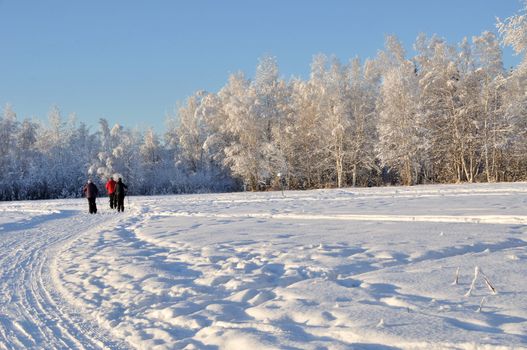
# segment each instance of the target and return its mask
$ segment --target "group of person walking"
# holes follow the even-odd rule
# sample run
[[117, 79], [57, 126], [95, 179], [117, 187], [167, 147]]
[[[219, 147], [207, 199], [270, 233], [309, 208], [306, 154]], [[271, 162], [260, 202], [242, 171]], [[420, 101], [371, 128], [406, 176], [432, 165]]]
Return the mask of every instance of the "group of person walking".
[[[111, 209], [117, 209], [118, 212], [124, 212], [124, 199], [128, 188], [123, 182], [120, 176], [116, 182], [111, 176], [106, 183], [105, 187], [109, 198], [109, 204]], [[83, 188], [83, 192], [86, 197], [88, 201], [89, 209], [89, 213], [93, 214], [97, 213], [97, 209], [96, 200], [99, 191], [97, 187], [92, 180], [88, 180]]]

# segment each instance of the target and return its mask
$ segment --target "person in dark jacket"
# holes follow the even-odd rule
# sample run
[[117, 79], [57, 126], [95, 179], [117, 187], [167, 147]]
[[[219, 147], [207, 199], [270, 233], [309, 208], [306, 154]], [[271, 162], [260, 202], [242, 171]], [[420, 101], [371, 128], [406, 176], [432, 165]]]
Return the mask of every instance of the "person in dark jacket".
[[124, 198], [127, 191], [127, 186], [122, 182], [122, 178], [119, 178], [116, 184], [115, 189], [115, 195], [117, 199], [117, 208], [118, 212], [120, 212], [124, 211]]
[[96, 198], [98, 194], [98, 189], [94, 183], [90, 180], [89, 179], [83, 188], [83, 192], [88, 200], [89, 206], [89, 214], [93, 214], [97, 213]]
[[110, 177], [107, 182], [105, 186], [107, 192], [109, 197], [109, 202], [111, 210], [112, 209], [117, 209], [117, 202], [115, 194], [115, 191], [116, 183], [112, 177]]

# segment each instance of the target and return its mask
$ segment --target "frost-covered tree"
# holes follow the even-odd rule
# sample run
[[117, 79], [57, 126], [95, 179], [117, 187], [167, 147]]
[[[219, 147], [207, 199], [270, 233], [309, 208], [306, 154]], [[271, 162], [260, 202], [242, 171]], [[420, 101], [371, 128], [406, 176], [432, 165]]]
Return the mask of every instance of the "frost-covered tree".
[[169, 131], [165, 134], [165, 138], [169, 153], [168, 157], [174, 160], [175, 169], [171, 178], [172, 187], [178, 191], [201, 191], [205, 189], [225, 190], [227, 188], [233, 188], [234, 184], [230, 176], [229, 169], [226, 165], [225, 148], [230, 145], [233, 138], [227, 130], [226, 117], [221, 99], [218, 94], [211, 94], [203, 92], [199, 92], [187, 99], [187, 104], [179, 108], [175, 117], [169, 119]]
[[122, 177], [124, 181], [130, 184], [135, 184], [138, 186], [130, 186], [129, 193], [136, 193], [141, 191], [141, 182], [143, 178], [142, 165], [142, 156], [140, 150], [141, 144], [143, 140], [143, 136], [140, 132], [124, 128], [121, 124], [116, 124], [110, 129], [105, 119], [100, 119], [101, 130], [98, 135], [101, 137], [100, 148], [97, 157], [91, 164], [87, 173], [94, 179], [98, 179], [101, 183], [105, 182], [108, 178], [116, 175]]
[[239, 73], [230, 76], [228, 84], [219, 92], [221, 97], [226, 118], [226, 125], [225, 132], [232, 135], [232, 141], [225, 149], [225, 163], [232, 170], [233, 174], [241, 177], [248, 188], [254, 190], [258, 189], [260, 184], [264, 183], [268, 176], [268, 161], [264, 147], [268, 138], [265, 132], [266, 123], [265, 119], [259, 119], [255, 110], [257, 98], [255, 88], [251, 86], [250, 81], [245, 78], [243, 74]]
[[380, 88], [381, 96], [378, 107], [379, 113], [378, 136], [379, 134], [378, 154], [383, 164], [399, 174], [403, 184], [412, 185], [418, 182], [421, 171], [421, 163], [422, 141], [420, 128], [422, 124], [417, 104], [419, 97], [418, 83], [415, 64], [405, 57], [405, 52], [400, 42], [395, 37], [391, 36], [387, 38], [385, 51], [380, 54], [379, 62], [384, 68], [382, 84]]
[[208, 94], [204, 96], [197, 112], [204, 123], [206, 138], [202, 146], [207, 158], [208, 165], [213, 168], [223, 171], [226, 171], [225, 166], [225, 155], [224, 151], [226, 147], [232, 143], [234, 139], [232, 134], [228, 132], [227, 124], [227, 115], [224, 110], [222, 102], [222, 94], [221, 92], [217, 94]]
[[20, 124], [20, 128], [17, 130], [16, 137], [17, 142], [16, 145], [16, 158], [18, 166], [18, 175], [21, 178], [26, 178], [35, 169], [32, 169], [33, 162], [36, 156], [36, 150], [34, 146], [37, 139], [37, 132], [38, 126], [33, 122], [27, 119], [26, 119]]
[[18, 123], [16, 118], [16, 114], [10, 104], [6, 104], [4, 108], [2, 116], [0, 120], [0, 174], [2, 174], [2, 178], [0, 180], [0, 198], [3, 197], [9, 199], [17, 196], [11, 185], [17, 175], [15, 158], [16, 148], [16, 135], [18, 127]]
[[100, 151], [103, 152], [110, 152], [113, 147], [111, 136], [110, 134], [111, 132], [108, 121], [106, 119], [102, 118], [100, 119], [99, 120], [99, 129], [100, 147]]
[[466, 161], [464, 157], [465, 150], [464, 145], [464, 114], [467, 110], [463, 107], [463, 101], [460, 95], [463, 88], [459, 68], [456, 61], [458, 56], [455, 48], [449, 45], [442, 40], [435, 37], [428, 39], [421, 35], [416, 43], [417, 54], [416, 59], [418, 70], [420, 97], [419, 108], [423, 119], [423, 123], [426, 127], [424, 140], [425, 148], [425, 155], [429, 162], [427, 172], [430, 180], [435, 181], [459, 182], [465, 180], [463, 163]]
[[346, 68], [342, 66], [338, 60], [334, 59], [326, 75], [326, 79], [324, 88], [323, 101], [320, 112], [325, 115], [322, 132], [325, 132], [324, 138], [328, 141], [328, 151], [330, 156], [334, 162], [334, 170], [337, 188], [343, 187], [346, 181], [345, 177], [346, 163], [349, 157], [350, 139], [351, 134], [350, 130], [351, 122], [351, 100], [349, 83], [346, 78]]
[[[324, 187], [329, 185], [334, 186], [336, 179], [335, 172], [336, 158], [332, 157], [329, 150], [331, 146], [330, 141], [334, 139], [331, 134], [334, 128], [328, 121], [329, 109], [330, 111], [328, 95], [326, 89], [328, 81], [329, 61], [327, 56], [322, 54], [314, 55], [311, 65], [311, 71], [309, 80], [305, 87], [305, 92], [303, 97], [311, 100], [305, 101], [307, 110], [298, 112], [303, 119], [301, 123], [305, 123], [302, 127], [309, 127], [310, 129], [304, 131], [309, 133], [309, 138], [305, 140], [314, 140], [312, 146], [317, 149], [310, 155], [306, 155], [309, 161], [309, 166], [310, 180], [315, 175], [315, 187]], [[305, 150], [309, 152], [309, 145]]]
[[[13, 149], [15, 145], [15, 134], [17, 127], [17, 121], [16, 114], [10, 104], [5, 104], [2, 117], [0, 120], [0, 162], [7, 161], [10, 153]], [[2, 169], [3, 172], [6, 169]]]
[[524, 1], [524, 7], [519, 14], [516, 14], [504, 20], [498, 20], [497, 26], [500, 34], [502, 35], [502, 40], [504, 44], [512, 47], [517, 54], [523, 55], [522, 60], [517, 69], [521, 75], [527, 74], [527, 8], [527, 1]]
[[510, 17], [503, 21], [498, 21], [497, 25], [500, 33], [503, 44], [511, 46], [517, 54], [522, 56], [520, 64], [510, 72], [504, 84], [505, 90], [503, 100], [503, 114], [511, 123], [511, 136], [508, 141], [509, 145], [509, 152], [508, 157], [504, 159], [506, 171], [503, 172], [503, 177], [511, 180], [526, 179], [525, 170], [527, 167], [527, 160], [525, 156], [527, 153], [527, 62], [527, 2], [524, 2], [524, 7], [521, 12]]
[[157, 136], [152, 128], [148, 128], [145, 133], [142, 145], [140, 147], [140, 151], [142, 158], [144, 164], [148, 166], [153, 166], [161, 161], [161, 149], [159, 140]]
[[205, 96], [205, 92], [199, 92], [187, 99], [187, 103], [179, 108], [178, 113], [179, 126], [177, 130], [179, 137], [178, 143], [179, 147], [178, 158], [178, 163], [190, 171], [195, 173], [202, 170], [204, 166], [204, 150], [203, 146], [207, 137], [205, 133], [205, 126], [201, 113], [197, 113], [201, 103], [202, 98]]
[[68, 181], [68, 169], [67, 142], [65, 130], [65, 124], [60, 110], [58, 106], [53, 106], [48, 113], [48, 123], [39, 129], [40, 131], [37, 138], [36, 144], [41, 156], [37, 161], [39, 166], [42, 170], [42, 190], [45, 196], [49, 196], [53, 193], [60, 191], [67, 185], [71, 191]]
[[358, 181], [361, 180], [361, 174], [364, 173], [362, 184], [372, 184], [372, 180], [370, 177], [371, 171], [376, 169], [375, 145], [377, 141], [376, 127], [377, 123], [376, 104], [376, 99], [378, 92], [377, 84], [378, 78], [378, 73], [374, 64], [372, 61], [366, 61], [362, 67], [359, 59], [355, 58], [350, 64], [348, 70], [348, 78], [350, 82], [350, 100], [351, 124], [348, 132], [350, 140], [348, 154], [349, 152], [349, 163], [351, 174], [351, 185], [356, 186]]
[[255, 103], [252, 108], [252, 112], [262, 135], [261, 141], [262, 157], [262, 164], [264, 168], [261, 172], [263, 182], [269, 183], [274, 179], [276, 174], [287, 172], [286, 160], [283, 153], [283, 130], [285, 122], [287, 101], [287, 88], [285, 82], [279, 79], [279, 71], [277, 62], [275, 57], [265, 56], [259, 60], [256, 71], [255, 78], [251, 85], [255, 95]]
[[457, 106], [454, 110], [456, 141], [458, 146], [456, 155], [460, 162], [460, 166], [462, 174], [459, 180], [474, 182], [480, 174], [482, 169], [481, 163], [482, 161], [481, 146], [484, 125], [479, 98], [481, 89], [481, 70], [477, 69], [472, 47], [466, 37], [459, 45], [460, 50], [454, 62], [457, 67], [457, 77], [456, 92], [455, 97]]
[[173, 163], [173, 159], [169, 157], [169, 152], [164, 150], [160, 141], [159, 137], [152, 128], [148, 128], [144, 133], [142, 142], [139, 149], [141, 155], [140, 164], [140, 175], [136, 183], [138, 184], [137, 189], [139, 193], [151, 194], [170, 193], [172, 189], [171, 183], [174, 168]]
[[486, 181], [491, 182], [499, 181], [502, 176], [504, 168], [504, 161], [507, 151], [507, 140], [511, 138], [512, 126], [511, 121], [503, 111], [503, 97], [505, 90], [506, 80], [502, 57], [502, 51], [495, 35], [490, 32], [484, 32], [481, 36], [477, 36], [473, 38], [474, 53], [476, 65], [476, 73], [479, 83], [478, 92], [478, 121], [480, 125], [481, 132], [479, 136], [480, 140], [479, 144], [481, 156], [484, 163]]
[[504, 74], [502, 66], [501, 51], [493, 34], [485, 32], [480, 36], [474, 37], [471, 44], [466, 38], [461, 42], [457, 49], [447, 44], [442, 40], [435, 37], [428, 39], [424, 36], [420, 36], [415, 44], [418, 54], [415, 59], [417, 64], [420, 90], [420, 110], [424, 118], [426, 149], [425, 155], [428, 160], [426, 172], [432, 181], [475, 181], [484, 175], [489, 182], [497, 180], [499, 164], [503, 158], [504, 138], [508, 132], [507, 122], [501, 115]]
[[321, 156], [323, 146], [320, 138], [318, 134], [320, 118], [317, 112], [317, 106], [315, 89], [313, 84], [296, 79], [292, 81], [290, 87], [291, 91], [290, 102], [291, 110], [287, 117], [288, 122], [283, 126], [282, 141], [282, 148], [287, 164], [287, 182], [291, 188], [311, 188], [319, 186], [321, 174], [319, 167], [322, 155]]

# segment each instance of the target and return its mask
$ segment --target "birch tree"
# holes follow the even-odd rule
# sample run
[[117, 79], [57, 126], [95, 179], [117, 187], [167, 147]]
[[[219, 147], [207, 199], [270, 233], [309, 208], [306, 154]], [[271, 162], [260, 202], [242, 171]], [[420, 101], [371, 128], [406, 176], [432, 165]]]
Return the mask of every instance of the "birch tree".
[[381, 98], [379, 108], [379, 124], [378, 128], [379, 138], [378, 151], [379, 157], [385, 165], [398, 172], [401, 178], [402, 183], [406, 185], [412, 185], [417, 183], [420, 170], [420, 161], [419, 157], [422, 143], [420, 138], [419, 129], [420, 122], [416, 102], [418, 98], [418, 86], [414, 63], [406, 59], [404, 50], [399, 41], [392, 36], [387, 38], [386, 48], [379, 58], [379, 63], [384, 66], [383, 79], [380, 90]]
[[262, 135], [261, 144], [264, 160], [262, 172], [264, 183], [271, 184], [277, 173], [286, 172], [287, 170], [286, 160], [284, 156], [282, 147], [283, 131], [286, 114], [287, 88], [285, 82], [279, 78], [279, 71], [277, 62], [275, 57], [269, 56], [264, 56], [259, 61], [256, 71], [255, 78], [252, 84], [256, 98], [253, 110], [257, 122], [260, 126]]
[[[350, 147], [349, 152], [349, 161], [351, 169], [351, 185], [356, 186], [361, 170], [368, 172], [375, 168], [376, 122], [377, 124], [375, 108], [377, 92], [377, 76], [373, 62], [367, 61], [362, 67], [359, 59], [355, 58], [351, 63], [348, 70], [348, 78], [350, 82], [350, 92], [351, 124], [349, 130]], [[364, 183], [366, 184], [372, 180], [368, 177]]]
[[322, 169], [321, 165], [325, 162], [323, 155], [323, 151], [324, 143], [319, 134], [321, 119], [318, 113], [317, 90], [312, 81], [306, 82], [300, 80], [296, 80], [291, 83], [291, 106], [290, 123], [287, 124], [284, 131], [289, 156], [288, 181], [291, 187], [305, 189], [321, 186]]
[[253, 87], [243, 74], [239, 73], [230, 76], [228, 84], [220, 91], [220, 96], [222, 100], [224, 111], [226, 115], [226, 126], [225, 131], [232, 136], [232, 141], [225, 149], [225, 164], [229, 166], [234, 175], [241, 177], [248, 188], [254, 190], [258, 189], [260, 183], [264, 183], [268, 176], [266, 163], [267, 161], [263, 148], [267, 138], [265, 132], [265, 126], [261, 124], [262, 119], [258, 119], [255, 109], [257, 96]]
[[205, 94], [204, 92], [199, 92], [187, 99], [187, 104], [179, 108], [178, 113], [179, 126], [177, 130], [179, 137], [179, 162], [190, 171], [195, 173], [203, 169], [204, 157], [204, 150], [203, 146], [206, 140], [205, 127], [201, 114], [197, 112], [200, 106], [202, 100]]
[[524, 8], [518, 13], [504, 20], [498, 20], [497, 26], [501, 36], [501, 40], [504, 45], [511, 46], [517, 55], [521, 55], [521, 61], [519, 65], [511, 71], [506, 80], [503, 107], [503, 112], [507, 119], [511, 120], [512, 126], [511, 137], [509, 141], [510, 145], [510, 153], [507, 162], [507, 171], [503, 174], [507, 179], [514, 180], [526, 180], [525, 170], [527, 167], [527, 160], [525, 156], [527, 152], [527, 57], [527, 2], [525, 2]]
[[480, 81], [479, 98], [480, 109], [479, 110], [482, 133], [481, 134], [481, 153], [483, 158], [485, 171], [485, 177], [487, 182], [495, 182], [500, 180], [500, 174], [503, 174], [503, 163], [506, 156], [507, 140], [511, 138], [512, 126], [511, 121], [503, 110], [503, 97], [505, 90], [506, 80], [502, 57], [502, 51], [495, 35], [490, 32], [485, 32], [481, 35], [473, 38], [474, 51], [477, 67], [478, 77]]

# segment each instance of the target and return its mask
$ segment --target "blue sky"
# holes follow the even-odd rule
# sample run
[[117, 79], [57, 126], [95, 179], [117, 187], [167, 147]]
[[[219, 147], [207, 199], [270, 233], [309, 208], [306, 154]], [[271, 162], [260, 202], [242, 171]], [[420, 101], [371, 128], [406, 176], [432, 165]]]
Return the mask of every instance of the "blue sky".
[[[505, 18], [514, 14], [523, 7], [521, 0], [277, 0], [255, 1], [245, 0], [129, 1], [15, 0], [0, 0], [0, 104], [11, 103], [19, 118], [32, 117], [45, 120], [52, 105], [58, 105], [65, 116], [73, 112], [95, 130], [99, 118], [104, 117], [112, 124], [117, 122], [130, 127], [154, 127], [156, 131], [163, 132], [166, 115], [173, 112], [177, 104], [200, 89], [216, 92], [226, 83], [228, 75], [240, 70], [252, 78], [259, 57], [267, 54], [276, 56], [283, 76], [287, 78], [294, 76], [307, 77], [312, 56], [318, 53], [333, 54], [345, 62], [353, 57], [372, 58], [383, 47], [385, 35], [396, 34], [409, 50], [419, 33], [437, 34], [451, 43], [458, 43], [464, 36], [471, 37], [485, 30], [495, 31], [495, 17]], [[506, 49], [505, 62], [508, 66], [516, 64], [519, 59]]]

